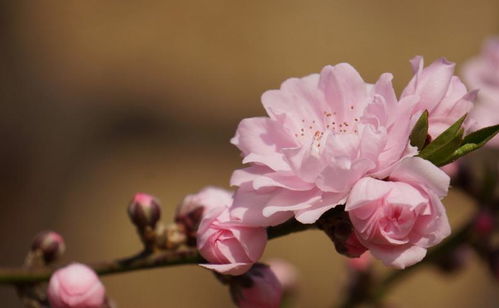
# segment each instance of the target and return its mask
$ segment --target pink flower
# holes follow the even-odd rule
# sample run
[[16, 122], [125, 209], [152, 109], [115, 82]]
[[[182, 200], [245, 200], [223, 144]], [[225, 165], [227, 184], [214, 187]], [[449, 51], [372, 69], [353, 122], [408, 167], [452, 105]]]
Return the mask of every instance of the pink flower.
[[247, 226], [241, 223], [239, 219], [232, 217], [229, 210], [231, 203], [226, 203], [227, 197], [231, 194], [223, 190], [211, 190], [211, 192], [206, 194], [198, 194], [199, 200], [199, 204], [213, 206], [203, 216], [197, 232], [197, 246], [201, 255], [211, 264], [200, 264], [204, 267], [221, 273], [231, 275], [240, 275], [247, 271], [262, 255], [267, 241], [267, 234], [265, 228]]
[[273, 259], [266, 262], [270, 267], [272, 271], [275, 275], [279, 281], [282, 287], [283, 291], [288, 292], [293, 291], [297, 288], [298, 282], [298, 273], [296, 267], [288, 261], [281, 259]]
[[[474, 88], [481, 89], [478, 97], [479, 101], [473, 109], [471, 116], [476, 122], [478, 128], [490, 126], [499, 124], [499, 37], [489, 39], [485, 42], [480, 55], [471, 59], [464, 65], [463, 72], [463, 76], [468, 85]], [[494, 147], [499, 147], [499, 136], [495, 136], [487, 145]]]
[[104, 306], [105, 300], [105, 290], [103, 285], [94, 271], [83, 264], [74, 263], [56, 271], [52, 276], [49, 282], [48, 289], [48, 297], [51, 307], [56, 308], [100, 308]]
[[403, 157], [416, 154], [415, 149], [409, 146], [408, 137], [413, 124], [412, 109], [418, 97], [407, 95], [398, 103], [391, 82], [392, 76], [384, 73], [374, 85], [365, 83], [356, 70], [347, 63], [324, 67], [320, 74], [314, 74], [300, 79], [292, 78], [284, 82], [279, 90], [267, 91], [261, 98], [269, 117], [250, 118], [242, 120], [232, 141], [241, 151], [244, 157], [243, 162], [251, 165], [247, 168], [235, 171], [230, 183], [239, 187], [236, 193], [232, 214], [248, 225], [262, 226], [277, 225], [294, 216], [302, 223], [314, 223], [324, 212], [344, 202], [352, 186], [361, 178], [367, 175], [383, 176], [391, 166]]
[[187, 195], [179, 206], [177, 207], [175, 215], [175, 221], [183, 225], [190, 240], [195, 243], [197, 229], [204, 213], [206, 213], [212, 209], [217, 208], [227, 208], [231, 206], [233, 201], [233, 193], [223, 189], [215, 187], [206, 187], [196, 194]]
[[214, 208], [224, 208], [232, 206], [233, 198], [232, 200], [233, 193], [229, 191], [216, 187], [209, 186], [204, 188], [196, 194], [187, 195], [182, 202], [177, 208], [176, 213], [176, 217], [188, 215], [193, 212], [199, 209], [203, 209], [205, 213]]
[[347, 201], [345, 210], [349, 212], [350, 219], [360, 242], [367, 247], [373, 256], [381, 260], [387, 265], [404, 268], [418, 262], [425, 256], [427, 248], [435, 245], [451, 233], [445, 210], [440, 200], [446, 195], [450, 179], [442, 170], [425, 160], [415, 157], [403, 159], [392, 171], [387, 180], [380, 180], [368, 177], [362, 179], [355, 184]]
[[236, 303], [241, 308], [276, 308], [280, 307], [281, 300], [283, 291], [280, 282], [269, 266], [262, 264], [255, 264], [245, 276], [244, 279], [248, 283], [238, 283], [231, 285], [231, 292]]
[[[419, 97], [413, 111], [415, 113], [421, 113], [427, 109], [429, 113], [429, 135], [434, 139], [441, 133], [456, 121], [471, 110], [477, 93], [476, 91], [468, 92], [465, 86], [458, 77], [454, 75], [455, 63], [449, 62], [443, 58], [436, 60], [429, 66], [424, 69], [424, 62], [422, 56], [417, 56], [411, 60], [414, 76], [403, 91], [401, 98], [415, 95]], [[467, 119], [463, 125], [465, 130], [469, 130], [474, 122]]]

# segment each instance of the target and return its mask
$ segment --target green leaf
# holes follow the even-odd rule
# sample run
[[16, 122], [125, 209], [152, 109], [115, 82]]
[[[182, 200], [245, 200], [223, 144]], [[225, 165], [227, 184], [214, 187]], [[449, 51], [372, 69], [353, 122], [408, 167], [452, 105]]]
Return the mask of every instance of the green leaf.
[[[429, 144], [419, 153], [420, 157], [431, 161], [434, 163], [430, 158], [441, 157], [442, 155], [438, 152], [442, 151], [446, 153], [451, 153], [458, 148], [461, 143], [462, 133], [461, 126], [467, 115], [464, 115]], [[459, 142], [456, 140], [459, 139]]]
[[461, 145], [442, 163], [446, 164], [450, 163], [467, 154], [478, 149], [484, 145], [496, 135], [499, 131], [499, 125], [495, 125], [480, 129], [466, 136], [461, 143]]
[[414, 126], [410, 135], [410, 144], [417, 147], [420, 152], [423, 148], [428, 134], [428, 118], [429, 114], [427, 110], [425, 110], [419, 118]]
[[433, 153], [425, 159], [430, 161], [437, 166], [442, 166], [446, 164], [446, 162], [449, 158], [456, 150], [462, 143], [464, 131], [462, 127], [455, 136], [446, 144], [437, 151]]

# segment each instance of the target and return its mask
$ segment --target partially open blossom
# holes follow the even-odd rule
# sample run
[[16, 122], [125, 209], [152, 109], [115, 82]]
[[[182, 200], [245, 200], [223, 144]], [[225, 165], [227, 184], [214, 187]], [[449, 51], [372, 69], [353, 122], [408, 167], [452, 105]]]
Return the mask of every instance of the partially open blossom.
[[[428, 133], [434, 139], [447, 128], [472, 109], [477, 92], [475, 91], [468, 92], [467, 88], [458, 77], [454, 75], [455, 63], [450, 62], [443, 58], [436, 60], [432, 64], [425, 68], [423, 59], [420, 55], [411, 60], [414, 76], [403, 91], [401, 97], [417, 95], [418, 99], [413, 112], [422, 112], [426, 110], [430, 113], [428, 120], [429, 126]], [[469, 131], [473, 124], [473, 120], [467, 119], [462, 126]]]
[[235, 302], [240, 308], [276, 308], [280, 307], [282, 295], [282, 287], [278, 279], [269, 266], [257, 262], [241, 279], [235, 279], [230, 286], [232, 295]]
[[105, 301], [105, 290], [103, 285], [94, 271], [88, 267], [82, 264], [74, 263], [56, 271], [52, 276], [49, 282], [47, 294], [51, 307], [56, 308], [103, 308]]
[[446, 195], [450, 179], [443, 171], [429, 162], [417, 157], [403, 159], [393, 170], [385, 181], [367, 177], [362, 179], [356, 183], [351, 192], [346, 204], [345, 210], [349, 212], [350, 218], [360, 242], [369, 249], [372, 255], [387, 265], [399, 268], [404, 268], [418, 262], [425, 256], [427, 248], [435, 245], [451, 233], [445, 210], [440, 200]]
[[175, 216], [175, 221], [185, 226], [187, 235], [191, 238], [195, 238], [198, 227], [204, 213], [205, 213], [214, 208], [227, 208], [231, 206], [233, 201], [232, 193], [223, 189], [215, 187], [207, 187], [195, 194], [187, 195], [177, 208]]
[[[203, 267], [214, 270], [220, 273], [231, 275], [240, 275], [247, 271], [262, 255], [267, 241], [267, 233], [265, 228], [259, 227], [253, 227], [242, 224], [240, 220], [231, 216], [229, 208], [230, 204], [224, 204], [220, 203], [217, 207], [214, 207], [204, 213], [197, 233], [197, 246], [201, 254], [210, 264], [201, 264]], [[218, 193], [222, 199], [229, 193], [220, 189]], [[204, 204], [203, 199], [200, 203]]]
[[[478, 128], [490, 126], [499, 124], [499, 37], [489, 39], [485, 42], [480, 54], [467, 62], [463, 68], [463, 78], [470, 87], [480, 89], [478, 98], [478, 102], [472, 111], [471, 116], [476, 122]], [[499, 147], [499, 135], [486, 144], [495, 147]]]
[[250, 118], [242, 120], [232, 141], [241, 151], [244, 157], [243, 163], [251, 163], [248, 168], [235, 171], [230, 183], [239, 187], [236, 193], [232, 213], [247, 224], [260, 226], [277, 225], [294, 216], [302, 223], [314, 223], [324, 212], [344, 202], [352, 186], [362, 177], [376, 174], [382, 178], [386, 170], [403, 157], [416, 154], [415, 148], [410, 147], [408, 137], [415, 121], [412, 116], [412, 109], [419, 96], [406, 95], [400, 102], [396, 98], [391, 82], [392, 74], [383, 74], [374, 85], [366, 83], [351, 65], [344, 63], [334, 66], [325, 66], [320, 74], [313, 74], [303, 78], [292, 78], [284, 82], [279, 90], [271, 90], [263, 93], [262, 100], [269, 117]]
[[281, 285], [284, 292], [288, 292], [293, 291], [297, 288], [298, 282], [298, 272], [295, 266], [289, 262], [285, 260], [281, 259], [271, 259], [266, 262], [270, 267], [272, 271], [275, 275], [279, 281]]

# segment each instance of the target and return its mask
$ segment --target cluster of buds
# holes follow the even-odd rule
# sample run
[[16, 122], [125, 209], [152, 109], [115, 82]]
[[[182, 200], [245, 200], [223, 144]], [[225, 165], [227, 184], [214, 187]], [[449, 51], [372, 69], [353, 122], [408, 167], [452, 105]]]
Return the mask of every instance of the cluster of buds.
[[330, 210], [321, 216], [321, 217], [317, 222], [318, 227], [325, 232], [328, 237], [333, 241], [335, 248], [337, 252], [351, 258], [358, 258], [368, 249], [359, 242], [347, 212], [344, 211], [340, 205], [337, 208]]
[[152, 252], [156, 250], [175, 249], [186, 243], [187, 239], [185, 229], [182, 224], [176, 223], [165, 225], [158, 223], [161, 216], [161, 207], [158, 199], [150, 195], [143, 193], [137, 193], [133, 198], [128, 207], [128, 214], [132, 222], [135, 226], [147, 252]]

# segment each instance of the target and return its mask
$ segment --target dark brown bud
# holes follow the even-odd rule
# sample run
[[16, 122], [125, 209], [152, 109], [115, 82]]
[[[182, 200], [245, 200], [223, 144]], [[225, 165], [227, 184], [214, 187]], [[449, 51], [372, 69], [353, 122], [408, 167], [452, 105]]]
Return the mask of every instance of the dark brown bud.
[[150, 195], [142, 193], [137, 193], [134, 197], [130, 204], [128, 208], [128, 213], [131, 220], [139, 229], [143, 229], [147, 227], [154, 228], [156, 224], [159, 220], [161, 215], [161, 211], [160, 207], [159, 202], [156, 198]]
[[64, 253], [65, 249], [65, 244], [62, 236], [55, 232], [49, 231], [43, 231], [38, 234], [34, 239], [31, 248], [33, 252], [39, 251], [40, 252], [44, 262], [47, 264], [52, 262], [56, 260]]

